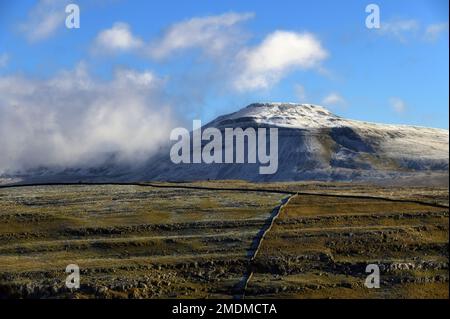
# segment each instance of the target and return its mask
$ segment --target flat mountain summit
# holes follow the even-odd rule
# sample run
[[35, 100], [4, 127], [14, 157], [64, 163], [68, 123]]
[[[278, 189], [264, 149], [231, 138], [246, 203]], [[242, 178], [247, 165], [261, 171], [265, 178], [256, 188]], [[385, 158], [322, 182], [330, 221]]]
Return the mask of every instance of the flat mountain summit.
[[202, 128], [214, 127], [222, 131], [226, 128], [278, 128], [278, 171], [273, 175], [259, 175], [259, 164], [216, 163], [212, 164], [200, 163], [188, 163], [174, 164], [170, 158], [170, 145], [141, 165], [128, 169], [109, 163], [101, 167], [89, 168], [67, 168], [63, 171], [41, 170], [37, 173], [32, 171], [20, 175], [20, 180], [27, 182], [120, 181], [180, 181], [238, 179], [256, 182], [273, 181], [347, 181], [434, 184], [448, 183], [449, 145], [449, 130], [403, 125], [391, 125], [352, 120], [335, 115], [324, 107], [308, 104], [282, 103], [254, 103], [236, 112], [220, 116]]
[[210, 123], [211, 126], [222, 124], [233, 123], [233, 121], [243, 124], [246, 123], [253, 123], [269, 125], [280, 127], [293, 128], [318, 128], [336, 125], [343, 119], [335, 115], [323, 107], [309, 104], [281, 103], [254, 103], [236, 112], [219, 117]]

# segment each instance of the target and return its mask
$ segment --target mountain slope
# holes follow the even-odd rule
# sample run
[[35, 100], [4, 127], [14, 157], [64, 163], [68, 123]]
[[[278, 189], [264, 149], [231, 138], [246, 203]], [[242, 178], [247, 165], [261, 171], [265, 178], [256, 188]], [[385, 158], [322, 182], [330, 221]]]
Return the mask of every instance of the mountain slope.
[[[163, 148], [158, 154], [139, 166], [127, 166], [115, 164], [112, 160], [98, 167], [57, 169], [42, 168], [11, 176], [4, 176], [6, 183], [25, 182], [31, 183], [54, 182], [108, 182], [161, 180], [166, 181], [178, 181], [238, 179], [258, 182], [265, 181], [301, 181], [306, 180], [337, 181], [392, 182], [405, 185], [410, 184], [435, 185], [448, 184], [449, 138], [448, 130], [402, 125], [389, 125], [350, 120], [334, 115], [323, 107], [307, 104], [277, 103], [256, 103], [230, 114], [221, 116], [201, 128], [215, 127], [224, 132], [225, 128], [278, 128], [278, 171], [272, 175], [259, 175], [260, 163], [252, 164], [174, 164], [170, 159], [170, 147]], [[209, 142], [204, 140], [203, 145]]]
[[214, 179], [242, 179], [254, 181], [335, 180], [343, 181], [356, 180], [374, 180], [421, 176], [429, 174], [448, 174], [449, 144], [449, 135], [447, 130], [401, 125], [387, 125], [350, 120], [334, 115], [323, 107], [306, 104], [272, 103], [252, 104], [237, 112], [219, 117], [203, 127], [216, 127], [223, 132], [225, 128], [277, 127], [279, 138], [279, 169], [274, 175], [259, 175], [259, 164], [172, 164], [169, 158], [169, 151], [150, 162], [146, 168], [136, 176], [145, 179], [178, 181], [183, 180]]

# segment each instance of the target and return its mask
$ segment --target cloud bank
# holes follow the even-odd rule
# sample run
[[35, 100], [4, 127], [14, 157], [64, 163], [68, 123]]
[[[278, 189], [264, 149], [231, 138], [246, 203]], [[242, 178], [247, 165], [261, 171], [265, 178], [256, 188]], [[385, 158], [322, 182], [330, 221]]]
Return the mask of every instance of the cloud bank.
[[158, 78], [150, 72], [138, 72], [126, 69], [118, 70], [111, 81], [95, 80], [89, 73], [85, 64], [81, 63], [74, 70], [61, 72], [45, 81], [18, 76], [0, 77], [0, 148], [2, 152], [0, 159], [0, 175], [5, 172], [43, 166], [59, 167], [86, 166], [92, 167], [114, 157], [116, 161], [133, 164], [145, 159], [156, 151], [161, 144], [167, 141], [170, 130], [176, 125], [170, 106], [165, 101], [163, 94], [164, 81]]
[[235, 26], [254, 17], [254, 13], [227, 13], [222, 15], [198, 17], [174, 24], [168, 28], [161, 38], [149, 44], [148, 49], [148, 54], [153, 58], [159, 59], [167, 57], [174, 53], [187, 49], [200, 48], [209, 55], [216, 56], [226, 52], [234, 44], [240, 40], [240, 35]]
[[39, 0], [28, 14], [28, 18], [19, 27], [20, 31], [23, 32], [27, 39], [31, 42], [36, 42], [44, 40], [48, 38], [57, 32], [58, 28], [64, 28], [64, 21], [66, 17], [65, 6], [71, 2], [68, 0]]
[[253, 13], [231, 13], [213, 16], [198, 17], [172, 24], [159, 38], [144, 44], [140, 38], [132, 33], [128, 25], [123, 23], [117, 23], [110, 29], [104, 30], [99, 33], [94, 43], [94, 47], [97, 52], [116, 52], [131, 51], [154, 60], [163, 60], [183, 51], [198, 49], [213, 62], [215, 68], [221, 72], [220, 76], [222, 83], [225, 79], [232, 89], [240, 92], [265, 89], [272, 87], [292, 71], [312, 69], [321, 70], [321, 62], [325, 60], [329, 54], [315, 35], [307, 32], [300, 33], [292, 31], [278, 30], [266, 36], [261, 43], [253, 47], [247, 46], [245, 42], [246, 38], [240, 24], [254, 17]]

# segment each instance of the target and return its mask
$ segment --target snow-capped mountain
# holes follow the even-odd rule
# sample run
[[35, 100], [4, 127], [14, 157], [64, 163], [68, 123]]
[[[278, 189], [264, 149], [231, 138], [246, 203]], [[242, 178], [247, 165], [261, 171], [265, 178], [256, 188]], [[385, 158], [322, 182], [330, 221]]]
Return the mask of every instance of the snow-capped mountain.
[[[120, 167], [110, 163], [103, 166], [88, 169], [74, 168], [56, 171], [50, 169], [28, 172], [19, 176], [22, 182], [127, 181], [147, 181], [151, 180], [184, 181], [215, 179], [237, 179], [253, 181], [290, 181], [313, 180], [338, 181], [401, 181], [411, 180], [431, 184], [436, 180], [447, 180], [449, 159], [449, 134], [448, 130], [403, 125], [387, 125], [346, 119], [335, 115], [323, 107], [307, 104], [279, 103], [254, 103], [234, 113], [221, 116], [205, 125], [202, 129], [214, 127], [222, 132], [227, 128], [278, 128], [278, 169], [275, 174], [263, 175], [259, 172], [260, 163], [252, 164], [199, 163], [183, 164], [174, 164], [170, 158], [170, 146], [163, 149], [144, 164], [133, 168]], [[14, 179], [18, 176], [7, 176]]]
[[241, 179], [255, 181], [336, 180], [348, 181], [353, 180], [375, 180], [405, 177], [424, 176], [431, 174], [448, 174], [449, 150], [449, 134], [448, 130], [403, 125], [386, 125], [345, 119], [335, 115], [323, 107], [307, 104], [279, 103], [256, 103], [228, 115], [220, 116], [203, 127], [216, 127], [222, 131], [226, 128], [240, 127], [244, 129], [250, 127], [278, 127], [279, 169], [274, 175], [261, 175], [258, 170], [259, 164], [173, 164], [170, 160], [167, 152], [151, 162], [140, 174], [142, 179], [151, 180]]

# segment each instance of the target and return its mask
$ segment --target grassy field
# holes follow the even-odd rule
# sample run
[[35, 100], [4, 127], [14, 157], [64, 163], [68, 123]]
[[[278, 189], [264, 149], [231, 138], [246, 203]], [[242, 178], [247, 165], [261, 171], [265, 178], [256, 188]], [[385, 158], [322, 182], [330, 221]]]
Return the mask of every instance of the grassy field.
[[[114, 185], [66, 185], [0, 188], [0, 298], [202, 298], [265, 297], [282, 298], [448, 298], [448, 188], [391, 187], [321, 183], [288, 183], [254, 184], [238, 181], [172, 184], [162, 183], [152, 186]], [[365, 266], [371, 262], [381, 266], [381, 289], [364, 288]], [[71, 291], [65, 287], [65, 266], [76, 263], [81, 269], [81, 289]], [[281, 208], [273, 225], [261, 241], [262, 232], [288, 197], [290, 202]]]
[[[268, 297], [307, 298], [448, 298], [448, 209], [438, 208], [420, 204], [401, 202], [388, 202], [381, 200], [349, 198], [328, 198], [313, 196], [296, 196], [282, 210], [274, 225], [264, 240], [255, 262], [253, 275], [247, 290], [247, 296]], [[365, 269], [368, 264], [379, 264], [381, 284], [379, 289], [369, 289], [364, 286], [366, 276]]]

